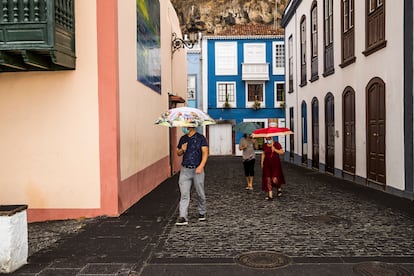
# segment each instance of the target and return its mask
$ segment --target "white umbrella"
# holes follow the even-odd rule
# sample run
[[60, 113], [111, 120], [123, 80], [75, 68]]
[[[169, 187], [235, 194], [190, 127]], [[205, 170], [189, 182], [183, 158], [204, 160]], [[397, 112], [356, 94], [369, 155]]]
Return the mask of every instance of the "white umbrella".
[[180, 107], [171, 109], [165, 112], [156, 120], [155, 124], [171, 127], [193, 127], [204, 126], [216, 123], [208, 114], [199, 109], [190, 107]]

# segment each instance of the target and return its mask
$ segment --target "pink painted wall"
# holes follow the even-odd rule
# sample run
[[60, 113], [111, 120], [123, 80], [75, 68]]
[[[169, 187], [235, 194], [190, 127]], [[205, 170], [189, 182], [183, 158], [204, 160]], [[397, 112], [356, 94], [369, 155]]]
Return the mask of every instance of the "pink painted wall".
[[[44, 141], [45, 147], [56, 144], [56, 148], [63, 149], [56, 153], [58, 160], [49, 155], [42, 156], [43, 149], [37, 153], [35, 163], [24, 159], [27, 168], [36, 163], [41, 169], [35, 172], [35, 177], [39, 180], [34, 189], [24, 195], [20, 192], [24, 189], [24, 177], [30, 178], [30, 171], [23, 170], [17, 165], [22, 163], [24, 155], [18, 156], [14, 155], [16, 160], [2, 162], [3, 168], [9, 178], [2, 178], [5, 173], [0, 174], [2, 193], [0, 199], [7, 198], [10, 204], [28, 204], [28, 222], [51, 220], [57, 220], [101, 216], [118, 216], [169, 177], [171, 173], [169, 151], [169, 128], [154, 125], [155, 119], [168, 108], [168, 92], [181, 91], [175, 94], [185, 97], [186, 85], [186, 70], [180, 69], [182, 73], [173, 73], [174, 69], [180, 68], [186, 61], [185, 55], [174, 56], [174, 62], [171, 53], [171, 31], [179, 31], [178, 19], [169, 0], [161, 0], [161, 20], [162, 90], [161, 95], [144, 86], [136, 80], [136, 35], [135, 0], [105, 0], [87, 1], [77, 0], [75, 4], [76, 10], [76, 27], [77, 67], [75, 71], [59, 72], [28, 72], [23, 79], [18, 73], [0, 74], [0, 98], [3, 106], [12, 106], [10, 96], [3, 91], [15, 94], [23, 90], [13, 92], [14, 83], [18, 80], [26, 88], [30, 82], [32, 90], [38, 89], [41, 101], [51, 106], [57, 105], [52, 97], [56, 91], [45, 92], [44, 82], [51, 83], [46, 87], [53, 87], [52, 82], [60, 87], [58, 94], [74, 96], [74, 100], [60, 103], [68, 105], [55, 107], [69, 118], [78, 118], [64, 141], [56, 136], [56, 128], [64, 123], [56, 118], [56, 125], [45, 126], [46, 131]], [[10, 136], [10, 143], [14, 142], [15, 147], [29, 152], [39, 146], [26, 139], [20, 144], [16, 137], [21, 136], [17, 131], [15, 137]], [[174, 156], [173, 160], [174, 172], [179, 169], [180, 159]], [[50, 179], [50, 169], [55, 166], [61, 169]], [[3, 184], [11, 181], [16, 182], [17, 186], [9, 185], [6, 194]], [[45, 112], [45, 118], [39, 117], [37, 122], [47, 122], [46, 118], [54, 118]], [[173, 149], [175, 149], [178, 134], [173, 130]], [[13, 133], [13, 125], [9, 124], [4, 133]], [[43, 200], [41, 205], [32, 200], [40, 195]], [[28, 105], [37, 105], [41, 102], [27, 101]], [[80, 174], [76, 181], [72, 181], [74, 174]], [[32, 125], [40, 125], [35, 122], [27, 121]], [[26, 128], [22, 120], [22, 129]], [[73, 155], [73, 161], [67, 158]], [[29, 95], [23, 94], [22, 99]], [[38, 81], [38, 88], [34, 85]], [[78, 143], [73, 145], [74, 139]], [[32, 134], [38, 130], [33, 129]]]

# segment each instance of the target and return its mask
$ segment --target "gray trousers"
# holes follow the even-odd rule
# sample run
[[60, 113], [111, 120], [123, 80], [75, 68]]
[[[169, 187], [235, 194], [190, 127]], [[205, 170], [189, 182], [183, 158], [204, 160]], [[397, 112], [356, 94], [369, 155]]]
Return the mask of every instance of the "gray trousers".
[[180, 199], [179, 208], [179, 216], [184, 218], [188, 221], [188, 209], [190, 200], [190, 196], [192, 184], [194, 184], [194, 186], [198, 195], [198, 213], [204, 215], [206, 212], [206, 199], [204, 189], [204, 181], [205, 175], [204, 170], [201, 174], [196, 174], [196, 169], [192, 169], [181, 167], [179, 179], [179, 186], [181, 195]]

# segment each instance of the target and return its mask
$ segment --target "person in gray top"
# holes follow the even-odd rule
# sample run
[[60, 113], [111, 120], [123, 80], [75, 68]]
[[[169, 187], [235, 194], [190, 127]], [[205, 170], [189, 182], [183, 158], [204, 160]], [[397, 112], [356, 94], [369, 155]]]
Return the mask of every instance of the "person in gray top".
[[242, 138], [240, 139], [239, 144], [239, 149], [243, 151], [243, 157], [242, 155], [244, 171], [247, 183], [246, 190], [253, 190], [253, 179], [254, 175], [255, 159], [256, 155], [255, 151], [258, 147], [256, 139], [252, 138], [251, 135], [244, 134]]

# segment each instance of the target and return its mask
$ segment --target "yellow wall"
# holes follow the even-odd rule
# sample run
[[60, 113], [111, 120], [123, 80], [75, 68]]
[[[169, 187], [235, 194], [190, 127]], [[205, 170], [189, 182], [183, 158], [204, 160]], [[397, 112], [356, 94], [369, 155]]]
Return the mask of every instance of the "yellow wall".
[[98, 131], [97, 68], [96, 25], [96, 1], [76, 1], [76, 47], [77, 63], [75, 71], [0, 73], [0, 124], [1, 128], [0, 143], [0, 200], [1, 204], [28, 204], [30, 208], [99, 208], [100, 202], [99, 156]]

